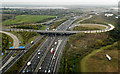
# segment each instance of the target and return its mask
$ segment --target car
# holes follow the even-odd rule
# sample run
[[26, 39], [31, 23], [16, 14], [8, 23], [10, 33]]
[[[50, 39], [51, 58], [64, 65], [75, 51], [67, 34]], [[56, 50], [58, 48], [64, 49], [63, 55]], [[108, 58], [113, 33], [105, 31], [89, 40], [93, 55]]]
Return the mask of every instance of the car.
[[40, 58], [39, 55], [38, 58]]
[[23, 72], [24, 73], [25, 73], [24, 69]]
[[30, 60], [27, 64], [27, 66], [31, 65], [31, 64]]
[[38, 68], [41, 69], [41, 67]]
[[48, 70], [45, 70], [45, 74], [47, 71]]
[[19, 29], [22, 31], [23, 31], [23, 29]]
[[52, 30], [55, 31], [55, 29]]
[[40, 54], [40, 53], [41, 52], [37, 53]]
[[57, 43], [58, 42], [55, 42], [55, 46]]
[[50, 73], [50, 70], [48, 70], [48, 73]]

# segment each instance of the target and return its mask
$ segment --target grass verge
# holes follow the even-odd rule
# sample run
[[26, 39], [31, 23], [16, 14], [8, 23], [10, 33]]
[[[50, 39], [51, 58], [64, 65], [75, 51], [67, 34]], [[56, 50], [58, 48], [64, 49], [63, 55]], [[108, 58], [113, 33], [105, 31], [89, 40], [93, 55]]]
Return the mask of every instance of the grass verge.
[[105, 27], [98, 25], [91, 24], [93, 25], [89, 24], [85, 24], [83, 25], [82, 23], [81, 25], [74, 27], [73, 30], [81, 31], [92, 30], [98, 30], [105, 29]]

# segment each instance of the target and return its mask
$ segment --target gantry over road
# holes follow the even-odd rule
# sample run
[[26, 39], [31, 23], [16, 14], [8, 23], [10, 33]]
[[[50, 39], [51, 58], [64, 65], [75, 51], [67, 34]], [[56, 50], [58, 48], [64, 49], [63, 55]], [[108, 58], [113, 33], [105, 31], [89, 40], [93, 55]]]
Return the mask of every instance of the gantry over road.
[[[63, 35], [69, 35], [79, 33], [100, 33], [109, 31], [114, 29], [116, 27], [112, 26], [114, 25], [108, 24], [108, 26], [99, 24], [92, 24], [94, 25], [98, 25], [105, 26], [107, 28], [100, 30], [95, 30], [81, 31], [64, 31], [58, 30], [60, 31], [56, 30], [57, 31], [49, 30], [38, 30], [24, 29], [2, 29], [5, 31], [22, 31], [35, 32], [42, 34], [53, 34], [60, 35], [58, 34]], [[77, 24], [76, 26], [78, 26]], [[75, 26], [74, 25], [74, 27], [75, 27]]]

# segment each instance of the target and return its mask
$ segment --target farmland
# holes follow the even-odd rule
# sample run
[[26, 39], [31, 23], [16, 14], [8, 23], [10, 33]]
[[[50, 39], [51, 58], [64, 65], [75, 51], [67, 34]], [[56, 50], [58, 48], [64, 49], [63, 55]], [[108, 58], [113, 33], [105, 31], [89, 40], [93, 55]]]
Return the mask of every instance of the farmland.
[[3, 21], [3, 25], [13, 25], [24, 24], [35, 23], [39, 23], [44, 22], [51, 19], [55, 17], [55, 16], [39, 15], [19, 15], [11, 19], [5, 20], [7, 21]]

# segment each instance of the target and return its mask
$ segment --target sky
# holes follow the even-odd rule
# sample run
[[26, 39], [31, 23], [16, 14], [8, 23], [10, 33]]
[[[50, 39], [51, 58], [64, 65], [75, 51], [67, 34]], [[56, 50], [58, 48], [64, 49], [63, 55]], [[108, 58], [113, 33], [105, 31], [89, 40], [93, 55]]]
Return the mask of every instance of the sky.
[[119, 1], [120, 0], [0, 0], [1, 1], [4, 3], [5, 2], [31, 2], [31, 3], [35, 2], [43, 4], [55, 4], [58, 5], [56, 4], [61, 5], [65, 5], [78, 4], [76, 5], [83, 4], [89, 4], [102, 5], [117, 5]]

